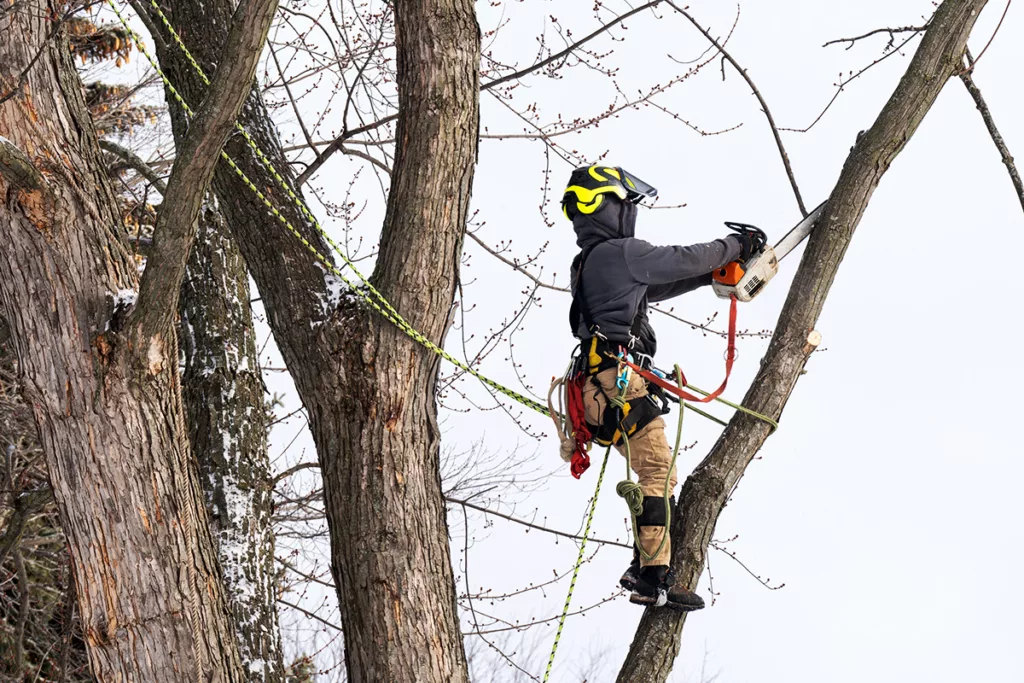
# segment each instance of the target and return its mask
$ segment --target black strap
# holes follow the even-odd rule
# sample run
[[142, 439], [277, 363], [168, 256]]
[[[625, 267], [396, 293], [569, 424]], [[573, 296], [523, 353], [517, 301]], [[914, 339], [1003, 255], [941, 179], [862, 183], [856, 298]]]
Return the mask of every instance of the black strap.
[[583, 294], [583, 280], [584, 266], [587, 259], [594, 248], [593, 246], [582, 251], [574, 260], [573, 265], [577, 271], [577, 281], [569, 314], [570, 324], [573, 334], [577, 334], [581, 316], [586, 326], [587, 330], [593, 334], [594, 322]]
[[[629, 409], [627, 415], [623, 418], [621, 409], [609, 402], [602, 416], [602, 421], [600, 425], [589, 425], [592, 429], [593, 439], [601, 446], [622, 444], [622, 433], [631, 436], [643, 429], [654, 420], [662, 415], [662, 410], [653, 396], [647, 394], [628, 400]], [[591, 377], [592, 381], [600, 386], [595, 377]], [[609, 398], [605, 392], [606, 401]]]

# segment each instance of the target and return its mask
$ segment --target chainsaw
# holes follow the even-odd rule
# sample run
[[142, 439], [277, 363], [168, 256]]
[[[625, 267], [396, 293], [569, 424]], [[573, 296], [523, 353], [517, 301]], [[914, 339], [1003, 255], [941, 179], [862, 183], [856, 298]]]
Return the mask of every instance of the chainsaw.
[[757, 253], [752, 255], [744, 262], [734, 261], [713, 272], [713, 290], [719, 298], [729, 299], [732, 295], [742, 302], [748, 302], [754, 299], [777, 273], [779, 262], [797, 246], [807, 238], [824, 209], [826, 203], [822, 203], [792, 229], [773, 247], [767, 246], [767, 236], [762, 230], [753, 225], [731, 222], [725, 222], [726, 226], [735, 232], [751, 234], [762, 247]]

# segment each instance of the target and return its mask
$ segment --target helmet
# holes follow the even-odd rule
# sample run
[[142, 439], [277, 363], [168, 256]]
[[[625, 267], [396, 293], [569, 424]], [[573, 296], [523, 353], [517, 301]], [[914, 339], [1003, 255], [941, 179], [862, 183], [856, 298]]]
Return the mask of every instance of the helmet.
[[619, 167], [594, 165], [587, 167], [577, 168], [572, 174], [562, 199], [563, 212], [570, 220], [577, 214], [592, 214], [606, 204], [604, 195], [610, 194], [622, 201], [638, 203], [645, 197], [654, 197], [657, 193], [656, 189]]

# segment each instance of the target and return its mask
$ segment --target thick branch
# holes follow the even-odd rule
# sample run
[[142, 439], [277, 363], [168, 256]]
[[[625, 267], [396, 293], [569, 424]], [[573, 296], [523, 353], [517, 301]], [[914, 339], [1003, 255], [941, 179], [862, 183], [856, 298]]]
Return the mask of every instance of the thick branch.
[[238, 6], [232, 19], [232, 25], [215, 77], [197, 114], [192, 120], [187, 136], [181, 143], [157, 220], [153, 248], [141, 283], [139, 301], [134, 318], [137, 334], [144, 340], [167, 334], [175, 315], [188, 253], [195, 236], [197, 216], [222, 148], [227, 139], [242, 105], [250, 91], [255, 71], [278, 0], [249, 0]]
[[1024, 185], [1016, 167], [1014, 159], [1010, 152], [995, 123], [990, 110], [979, 89], [972, 78], [972, 71], [974, 62], [968, 50], [967, 55], [967, 68], [959, 75], [961, 79], [974, 101], [982, 117], [986, 127], [1001, 157], [1002, 161], [1006, 167], [1022, 207], [1024, 210]]
[[788, 155], [783, 143], [777, 126], [765, 100], [747, 72], [715, 38], [684, 9], [680, 7], [670, 0], [668, 4], [691, 23], [709, 41], [736, 70], [746, 82], [759, 102], [771, 129], [789, 180], [802, 215], [808, 215], [805, 205], [794, 175]]
[[[818, 338], [813, 330], [846, 249], [877, 184], [918, 127], [948, 79], [960, 69], [968, 35], [987, 0], [946, 0], [937, 10], [915, 56], [896, 89], [870, 129], [860, 137], [848, 157], [824, 213], [811, 236], [758, 375], [745, 396], [744, 406], [778, 420]], [[738, 412], [707, 457], [682, 486], [676, 519], [685, 521], [672, 527], [673, 563], [679, 582], [692, 589], [696, 587], [717, 520], [738, 481], [768, 435], [770, 429], [760, 421]], [[678, 649], [685, 616], [670, 610], [647, 609], [617, 680], [662, 683], [667, 677]]]

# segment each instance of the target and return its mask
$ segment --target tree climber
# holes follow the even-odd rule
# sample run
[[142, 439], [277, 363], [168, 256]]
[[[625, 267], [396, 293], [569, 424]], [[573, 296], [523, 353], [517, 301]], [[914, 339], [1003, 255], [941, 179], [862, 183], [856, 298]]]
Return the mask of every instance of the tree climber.
[[645, 197], [654, 197], [657, 190], [620, 168], [595, 165], [574, 170], [562, 199], [563, 212], [572, 222], [581, 251], [571, 265], [572, 306], [569, 314], [572, 332], [580, 341], [579, 367], [589, 379], [581, 388], [585, 420], [595, 441], [604, 445], [614, 444], [621, 454], [627, 455], [621, 432], [626, 432], [632, 469], [636, 472], [643, 495], [643, 512], [637, 516], [633, 559], [619, 583], [631, 593], [630, 602], [647, 605], [668, 605], [685, 610], [703, 609], [704, 602], [697, 594], [674, 585], [670, 568], [671, 548], [667, 538], [665, 494], [666, 478], [671, 492], [678, 483], [662, 415], [669, 411], [663, 396], [660, 407], [654, 397], [660, 391], [633, 372], [623, 377], [616, 359], [620, 353], [632, 356], [632, 362], [647, 368], [656, 351], [656, 338], [647, 316], [648, 304], [669, 299], [712, 283], [712, 272], [733, 261], [746, 259], [760, 248], [757, 236], [740, 234], [693, 246], [655, 246], [634, 236], [638, 203]]

